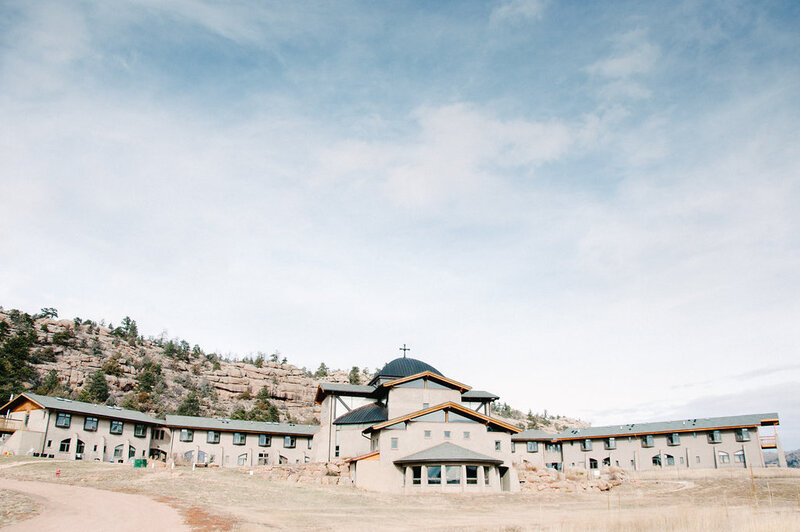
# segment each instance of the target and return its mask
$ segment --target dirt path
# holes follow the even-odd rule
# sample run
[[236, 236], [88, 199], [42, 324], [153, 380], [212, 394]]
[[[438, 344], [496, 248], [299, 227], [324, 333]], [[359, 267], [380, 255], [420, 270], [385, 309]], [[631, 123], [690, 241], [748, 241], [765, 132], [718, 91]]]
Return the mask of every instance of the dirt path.
[[156, 530], [187, 531], [191, 529], [184, 524], [178, 511], [165, 504], [157, 502], [145, 496], [107, 491], [64, 484], [15, 480], [0, 477], [0, 489], [7, 489], [31, 495], [44, 506], [43, 512], [35, 517], [8, 526], [2, 531], [34, 530], [38, 532], [55, 531], [104, 531], [131, 531]]

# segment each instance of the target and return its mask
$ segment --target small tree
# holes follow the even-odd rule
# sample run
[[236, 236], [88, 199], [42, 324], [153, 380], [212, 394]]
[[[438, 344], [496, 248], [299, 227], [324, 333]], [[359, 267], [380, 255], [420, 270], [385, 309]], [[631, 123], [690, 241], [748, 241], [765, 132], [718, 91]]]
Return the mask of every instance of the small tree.
[[181, 415], [190, 416], [200, 416], [200, 404], [199, 399], [195, 392], [190, 392], [179, 406], [175, 414]]
[[324, 362], [322, 362], [316, 372], [314, 376], [318, 378], [328, 376], [328, 368]]
[[109, 393], [108, 385], [103, 372], [99, 370], [93, 373], [81, 392], [80, 399], [86, 401], [103, 403], [108, 399]]
[[360, 371], [358, 367], [357, 366], [353, 366], [348, 375], [350, 384], [352, 384], [356, 385], [360, 384]]
[[42, 308], [39, 317], [46, 318], [56, 318], [58, 317], [58, 313], [56, 309], [54, 308]]
[[262, 368], [264, 364], [264, 358], [263, 354], [259, 353], [254, 362], [254, 366], [258, 368]]

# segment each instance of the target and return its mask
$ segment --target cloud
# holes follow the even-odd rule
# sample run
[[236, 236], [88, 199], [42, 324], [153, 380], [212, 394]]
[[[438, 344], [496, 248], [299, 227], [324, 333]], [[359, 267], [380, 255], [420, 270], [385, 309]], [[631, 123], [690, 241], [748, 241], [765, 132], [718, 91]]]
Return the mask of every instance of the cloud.
[[587, 71], [591, 74], [615, 80], [626, 79], [638, 74], [643, 74], [649, 72], [659, 57], [660, 53], [658, 46], [648, 42], [645, 30], [636, 29], [617, 36], [612, 40], [614, 52], [610, 56], [600, 60], [587, 67]]
[[564, 155], [572, 141], [572, 134], [567, 125], [557, 121], [539, 122], [517, 119], [503, 120], [473, 105], [460, 103], [437, 107], [422, 107], [413, 112], [414, 133], [400, 140], [388, 141], [342, 141], [324, 151], [320, 157], [318, 173], [339, 180], [349, 178], [358, 181], [366, 176], [381, 183], [385, 193], [399, 204], [409, 206], [425, 206], [476, 194], [498, 184], [510, 172], [519, 172], [531, 178], [538, 166], [558, 159]]
[[493, 9], [490, 18], [492, 24], [513, 23], [517, 23], [525, 21], [536, 20], [541, 18], [547, 2], [540, 0], [505, 0]]

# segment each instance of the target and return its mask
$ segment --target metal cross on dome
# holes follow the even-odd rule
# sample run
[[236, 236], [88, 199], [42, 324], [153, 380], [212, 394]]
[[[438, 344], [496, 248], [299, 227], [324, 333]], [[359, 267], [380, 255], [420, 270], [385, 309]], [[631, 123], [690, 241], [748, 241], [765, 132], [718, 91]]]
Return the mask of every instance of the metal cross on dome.
[[407, 348], [405, 342], [402, 347], [398, 349], [401, 350], [403, 353], [403, 358], [406, 358], [406, 352], [411, 350], [409, 349], [411, 348]]

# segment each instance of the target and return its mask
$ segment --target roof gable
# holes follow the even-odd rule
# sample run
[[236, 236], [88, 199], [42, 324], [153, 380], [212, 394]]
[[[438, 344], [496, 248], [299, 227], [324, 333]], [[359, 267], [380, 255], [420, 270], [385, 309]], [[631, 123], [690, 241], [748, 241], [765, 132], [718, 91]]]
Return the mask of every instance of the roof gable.
[[454, 410], [460, 415], [472, 418], [484, 424], [492, 426], [515, 434], [521, 432], [519, 428], [472, 410], [454, 402], [447, 402], [438, 405], [385, 421], [364, 429], [365, 433], [376, 431], [401, 422], [410, 421], [416, 418], [441, 410]]
[[418, 379], [432, 380], [453, 389], [456, 389], [463, 393], [470, 390], [472, 388], [459, 382], [429, 371], [424, 371], [419, 373], [418, 373], [384, 383], [379, 386], [382, 388], [391, 388]]
[[451, 463], [456, 462], [461, 463], [465, 462], [502, 464], [503, 460], [484, 455], [449, 442], [446, 442], [399, 459], [394, 461], [395, 464], [410, 463]]

